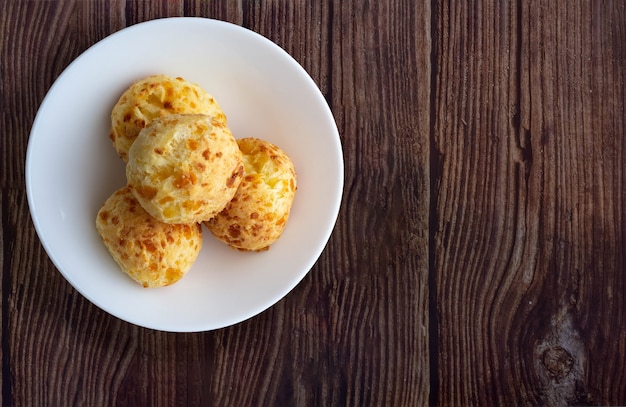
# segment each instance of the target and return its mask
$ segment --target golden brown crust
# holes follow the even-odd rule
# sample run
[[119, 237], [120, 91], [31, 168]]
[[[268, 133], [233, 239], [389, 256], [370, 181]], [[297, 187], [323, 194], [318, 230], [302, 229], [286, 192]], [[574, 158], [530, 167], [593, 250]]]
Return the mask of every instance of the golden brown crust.
[[244, 168], [244, 174], [243, 179], [236, 194], [223, 211], [205, 224], [214, 236], [232, 247], [244, 251], [258, 251], [265, 250], [281, 236], [287, 222], [296, 191], [296, 176], [295, 169], [291, 160], [286, 153], [276, 146], [266, 141], [254, 138], [246, 138], [238, 140], [239, 147], [243, 154]]
[[124, 273], [144, 287], [158, 287], [173, 284], [185, 275], [193, 265], [201, 249], [202, 243], [202, 232], [198, 224], [184, 225], [175, 225], [162, 223], [150, 216], [141, 206], [132, 194], [130, 185], [117, 191], [107, 199], [96, 217], [96, 227], [105, 245]]
[[141, 130], [149, 125], [156, 118], [171, 114], [205, 114], [211, 116], [215, 121], [226, 125], [226, 116], [214, 98], [198, 85], [187, 81], [182, 78], [173, 78], [166, 75], [153, 75], [135, 82], [124, 92], [112, 110], [111, 117], [111, 128], [109, 136], [118, 154], [126, 162], [128, 158], [128, 151]]
[[129, 151], [129, 159], [126, 169], [128, 184], [132, 186], [135, 196], [146, 211], [160, 221], [167, 223], [198, 223], [210, 219], [222, 210], [235, 194], [240, 182], [243, 169], [242, 156], [236, 141], [227, 127], [214, 124], [209, 116], [201, 115], [181, 115], [173, 114], [154, 120], [149, 126], [142, 130]]

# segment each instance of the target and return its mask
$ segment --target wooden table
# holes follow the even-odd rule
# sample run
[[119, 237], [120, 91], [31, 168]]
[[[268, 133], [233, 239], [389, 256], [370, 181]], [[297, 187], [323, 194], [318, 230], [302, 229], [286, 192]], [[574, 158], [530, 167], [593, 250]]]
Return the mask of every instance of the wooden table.
[[[626, 141], [625, 115], [626, 63], [626, 1], [519, 0], [515, 1], [210, 1], [7, 1], [0, 2], [1, 262], [1, 396], [3, 405], [63, 406], [70, 405], [323, 406], [346, 405], [509, 405], [626, 404]], [[99, 40], [127, 26], [155, 18], [180, 15], [210, 17], [243, 25], [273, 40], [302, 64], [319, 86], [335, 116], [344, 150], [345, 186], [341, 211], [329, 244], [307, 277], [285, 298], [265, 312], [238, 325], [211, 332], [182, 334], [159, 332], [134, 326], [110, 316], [79, 295], [55, 268], [44, 251], [30, 219], [25, 188], [24, 163], [30, 128], [40, 103], [55, 79], [75, 57]]]

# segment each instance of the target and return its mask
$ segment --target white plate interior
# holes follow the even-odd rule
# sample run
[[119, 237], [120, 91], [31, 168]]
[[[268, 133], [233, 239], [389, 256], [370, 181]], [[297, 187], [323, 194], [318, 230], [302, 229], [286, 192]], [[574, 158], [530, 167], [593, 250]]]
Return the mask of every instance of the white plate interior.
[[[270, 307], [297, 285], [314, 264], [328, 241], [338, 214], [343, 186], [343, 159], [338, 132], [330, 109], [314, 82], [297, 62], [275, 44], [254, 32], [229, 23], [200, 18], [170, 18], [143, 23], [125, 29], [97, 43], [73, 62], [56, 81], [43, 101], [32, 128], [26, 160], [26, 180], [30, 210], [37, 231], [46, 251], [64, 277], [83, 295], [100, 308], [128, 322], [153, 329], [180, 332], [211, 330], [238, 323]], [[117, 156], [108, 137], [111, 109], [123, 91], [135, 80], [157, 73], [180, 76], [203, 87], [216, 98], [227, 115], [230, 127], [236, 138], [259, 137], [275, 143], [291, 156], [297, 171], [298, 189], [289, 221], [281, 238], [264, 253], [244, 253], [233, 250], [216, 240], [205, 230], [202, 252], [190, 272], [174, 286], [145, 290], [121, 272], [104, 246], [95, 228], [95, 217], [102, 204], [116, 190], [125, 185], [124, 164]]]

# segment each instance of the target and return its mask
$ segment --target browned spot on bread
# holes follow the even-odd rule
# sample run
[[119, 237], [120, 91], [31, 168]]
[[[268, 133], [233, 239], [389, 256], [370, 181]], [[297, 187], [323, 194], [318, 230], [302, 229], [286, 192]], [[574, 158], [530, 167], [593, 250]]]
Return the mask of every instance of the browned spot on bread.
[[230, 177], [227, 181], [226, 184], [228, 188], [229, 188], [233, 187], [237, 178], [243, 174], [243, 166], [239, 166], [239, 168], [232, 173]]
[[168, 268], [166, 271], [166, 279], [168, 282], [173, 282], [179, 280], [182, 274], [181, 270], [173, 268]]
[[198, 141], [194, 139], [188, 139], [186, 143], [188, 149], [192, 150], [193, 151], [197, 149], [199, 145]]
[[192, 212], [198, 210], [202, 204], [202, 202], [200, 201], [189, 200], [182, 203], [182, 207], [187, 210]]
[[181, 189], [191, 184], [191, 185], [195, 185], [197, 181], [197, 177], [196, 177], [195, 173], [191, 172], [187, 173], [182, 173], [178, 175], [174, 181], [173, 185], [177, 188]]
[[174, 198], [170, 196], [167, 196], [159, 200], [159, 203], [164, 204], [168, 202], [170, 202], [174, 200]]
[[99, 217], [104, 221], [106, 222], [109, 216], [109, 214], [108, 212], [103, 210], [99, 213]]
[[233, 224], [231, 225], [230, 225], [228, 229], [228, 233], [231, 237], [235, 238], [239, 236], [241, 233], [241, 228], [239, 225]]
[[137, 245], [146, 249], [147, 251], [152, 253], [156, 251], [158, 249], [157, 248], [151, 240], [147, 239], [144, 239], [140, 241], [137, 241]]
[[142, 197], [146, 199], [151, 199], [155, 197], [157, 193], [158, 192], [156, 188], [144, 186], [137, 186], [135, 189], [137, 193], [138, 194]]

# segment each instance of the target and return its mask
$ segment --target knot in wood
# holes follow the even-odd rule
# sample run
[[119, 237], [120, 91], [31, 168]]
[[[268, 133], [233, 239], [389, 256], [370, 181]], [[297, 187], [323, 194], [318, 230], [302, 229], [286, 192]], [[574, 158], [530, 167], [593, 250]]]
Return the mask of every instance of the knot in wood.
[[570, 353], [560, 346], [546, 348], [541, 357], [541, 363], [548, 372], [550, 376], [557, 380], [561, 380], [567, 376], [573, 368], [574, 360]]

